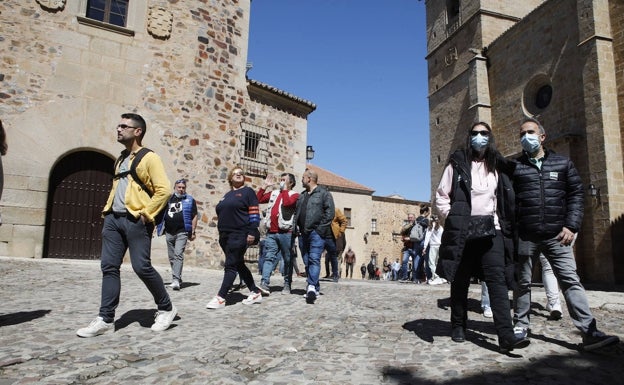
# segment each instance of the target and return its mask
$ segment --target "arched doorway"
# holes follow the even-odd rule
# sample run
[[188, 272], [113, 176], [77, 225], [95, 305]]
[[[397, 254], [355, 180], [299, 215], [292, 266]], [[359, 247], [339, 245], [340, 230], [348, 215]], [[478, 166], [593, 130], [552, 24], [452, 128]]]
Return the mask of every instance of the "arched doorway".
[[57, 163], [51, 173], [47, 206], [43, 257], [54, 258], [87, 259], [99, 259], [101, 251], [101, 232], [103, 220], [101, 216], [101, 212], [110, 191], [112, 182], [114, 160], [102, 154], [91, 151], [82, 151], [67, 155]]

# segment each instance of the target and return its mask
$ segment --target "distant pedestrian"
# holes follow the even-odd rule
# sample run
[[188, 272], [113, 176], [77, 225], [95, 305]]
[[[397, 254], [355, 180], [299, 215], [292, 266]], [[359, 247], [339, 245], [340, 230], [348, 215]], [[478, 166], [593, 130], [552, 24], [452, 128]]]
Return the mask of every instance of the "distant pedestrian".
[[355, 253], [350, 246], [348, 249], [344, 257], [346, 267], [345, 272], [345, 278], [349, 277], [351, 280], [352, 278], [354, 266], [356, 262], [356, 257]]
[[[177, 313], [176, 307], [172, 304], [161, 277], [151, 264], [151, 243], [155, 217], [165, 206], [169, 197], [170, 185], [161, 158], [153, 152], [143, 148], [141, 143], [146, 131], [146, 122], [139, 114], [125, 113], [116, 127], [117, 141], [126, 147], [116, 163], [115, 176], [109, 196], [103, 210], [104, 220], [102, 234], [102, 248], [101, 261], [102, 279], [101, 302], [99, 314], [88, 326], [77, 331], [79, 337], [93, 337], [114, 329], [114, 315], [119, 302], [121, 285], [120, 269], [125, 253], [129, 250], [132, 267], [151, 293], [158, 308], [154, 324], [150, 327], [154, 331], [163, 331], [169, 328]], [[144, 154], [138, 165], [133, 164], [140, 150]], [[127, 176], [135, 171], [132, 177]]]
[[[2, 156], [6, 155], [8, 147], [6, 139], [6, 133], [1, 120], [0, 121], [0, 155]], [[1, 157], [0, 158], [0, 199], [2, 196], [4, 182], [4, 178], [3, 165]], [[0, 216], [0, 225], [2, 225], [2, 220]]]
[[362, 263], [361, 268], [360, 266], [360, 270], [362, 278], [362, 279], [366, 279], [367, 269], [367, 267], [365, 263]]

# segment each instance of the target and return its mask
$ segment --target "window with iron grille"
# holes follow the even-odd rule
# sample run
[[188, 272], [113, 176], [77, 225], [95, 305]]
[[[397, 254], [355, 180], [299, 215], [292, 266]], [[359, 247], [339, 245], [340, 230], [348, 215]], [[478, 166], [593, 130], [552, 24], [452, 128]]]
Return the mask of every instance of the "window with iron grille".
[[267, 128], [243, 122], [241, 123], [242, 131], [240, 140], [241, 144], [240, 152], [240, 165], [247, 175], [254, 176], [266, 177], [268, 172], [268, 164], [269, 148], [268, 143], [269, 137]]
[[124, 27], [126, 26], [129, 0], [88, 0], [87, 4], [86, 17], [92, 19], [119, 26]]

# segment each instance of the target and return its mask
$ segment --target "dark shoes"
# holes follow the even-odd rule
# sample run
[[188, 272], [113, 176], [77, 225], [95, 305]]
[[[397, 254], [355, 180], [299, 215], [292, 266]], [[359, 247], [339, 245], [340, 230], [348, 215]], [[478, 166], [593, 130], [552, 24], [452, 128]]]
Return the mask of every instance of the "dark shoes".
[[459, 326], [455, 327], [453, 327], [451, 334], [451, 340], [455, 342], [460, 343], [465, 341], [465, 331], [463, 327]]
[[521, 349], [526, 347], [530, 344], [530, 340], [525, 337], [519, 337], [515, 336], [510, 339], [503, 339], [499, 341], [499, 349], [501, 353], [508, 353], [515, 349]]
[[585, 351], [589, 351], [597, 349], [603, 347], [616, 344], [619, 342], [619, 337], [615, 336], [611, 336], [607, 335], [600, 331], [596, 330], [591, 332], [583, 335], [583, 348]]

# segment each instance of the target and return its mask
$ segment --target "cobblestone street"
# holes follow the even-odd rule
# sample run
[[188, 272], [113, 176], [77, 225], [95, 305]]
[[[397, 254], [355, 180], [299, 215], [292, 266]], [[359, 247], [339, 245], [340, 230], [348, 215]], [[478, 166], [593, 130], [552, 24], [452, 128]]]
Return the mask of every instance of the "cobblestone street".
[[[534, 288], [531, 346], [506, 355], [499, 352], [492, 320], [479, 314], [480, 285], [471, 285], [467, 342], [458, 344], [450, 341], [449, 306], [449, 284], [431, 286], [356, 279], [321, 283], [321, 298], [312, 306], [303, 299], [305, 278], [295, 278], [292, 295], [281, 295], [281, 276], [272, 280], [273, 293], [260, 304], [246, 306], [240, 303], [247, 291], [231, 293], [225, 309], [209, 310], [204, 307], [220, 286], [222, 271], [185, 267], [183, 290], [169, 292], [180, 313], [170, 330], [159, 333], [151, 331], [155, 306], [149, 293], [127, 264], [122, 268], [122, 294], [113, 332], [87, 339], [76, 337], [75, 330], [88, 324], [98, 314], [101, 277], [98, 261], [40, 260], [0, 257], [0, 277], [2, 284], [2, 304], [0, 308], [0, 384], [344, 384], [624, 384], [624, 344], [588, 354], [579, 349], [581, 337], [565, 311], [561, 321], [547, 321], [543, 289]], [[588, 291], [589, 301], [601, 330], [624, 337], [624, 298], [620, 292]], [[156, 266], [167, 284], [170, 278], [169, 266]]]

